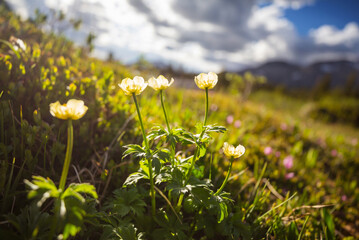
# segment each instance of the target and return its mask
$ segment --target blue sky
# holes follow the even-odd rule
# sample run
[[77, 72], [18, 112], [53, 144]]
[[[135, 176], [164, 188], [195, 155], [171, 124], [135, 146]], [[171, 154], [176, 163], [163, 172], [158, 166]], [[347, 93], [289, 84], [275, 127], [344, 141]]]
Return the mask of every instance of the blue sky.
[[191, 71], [220, 71], [225, 69], [235, 71], [273, 61], [286, 61], [298, 64], [305, 65], [320, 61], [349, 60], [359, 62], [359, 0], [206, 0], [204, 5], [204, 0], [63, 0], [7, 0], [11, 7], [24, 18], [31, 17], [35, 9], [39, 8], [41, 12], [48, 13], [50, 9], [63, 10], [69, 18], [82, 19], [84, 24], [78, 33], [70, 29], [64, 34], [79, 44], [84, 44], [87, 35], [90, 31], [96, 35], [94, 56], [105, 59], [111, 51], [115, 58], [125, 63], [135, 62], [142, 54], [150, 61], [179, 66]]
[[309, 31], [314, 28], [317, 28], [323, 25], [332, 25], [338, 28], [342, 29], [347, 23], [352, 22], [359, 22], [359, 0], [318, 0], [311, 5], [305, 6], [299, 9], [286, 9], [284, 16], [286, 18], [294, 24], [299, 34], [303, 36], [308, 34]]

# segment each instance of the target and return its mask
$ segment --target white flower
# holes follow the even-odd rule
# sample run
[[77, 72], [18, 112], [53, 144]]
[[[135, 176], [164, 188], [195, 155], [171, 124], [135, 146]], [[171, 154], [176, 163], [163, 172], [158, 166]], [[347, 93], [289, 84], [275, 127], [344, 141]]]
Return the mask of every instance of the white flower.
[[127, 95], [131, 95], [133, 94], [138, 95], [142, 93], [147, 86], [149, 84], [145, 83], [145, 82], [143, 78], [138, 76], [136, 76], [132, 79], [128, 78], [123, 79], [121, 83], [119, 86], [124, 92]]
[[239, 145], [236, 147], [225, 142], [222, 149], [223, 149], [224, 154], [228, 157], [238, 158], [242, 156], [245, 152], [245, 147], [241, 145]]
[[85, 103], [81, 100], [71, 99], [65, 104], [61, 105], [59, 101], [50, 104], [50, 111], [51, 115], [60, 119], [66, 120], [69, 119], [76, 120], [81, 118], [84, 116], [88, 109], [89, 108], [83, 104]]
[[218, 81], [218, 75], [212, 72], [207, 73], [209, 74], [202, 73], [197, 76], [196, 76], [194, 80], [197, 86], [201, 89], [211, 89], [216, 85]]
[[153, 89], [157, 91], [167, 89], [174, 81], [173, 77], [169, 83], [168, 79], [161, 75], [160, 74], [157, 79], [153, 77], [148, 80], [148, 85], [153, 88]]

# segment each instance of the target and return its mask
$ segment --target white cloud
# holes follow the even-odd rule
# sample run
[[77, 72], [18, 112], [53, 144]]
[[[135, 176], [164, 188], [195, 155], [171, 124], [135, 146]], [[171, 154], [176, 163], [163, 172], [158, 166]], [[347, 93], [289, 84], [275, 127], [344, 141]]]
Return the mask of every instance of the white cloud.
[[286, 8], [299, 8], [313, 3], [315, 0], [258, 0], [256, 1], [270, 3], [259, 7], [254, 0], [228, 0], [224, 1], [212, 0], [207, 0], [205, 5], [201, 1], [185, 0], [106, 0], [106, 2], [99, 0], [11, 0], [10, 4], [19, 13], [25, 17], [31, 15], [35, 8], [39, 7], [43, 10], [53, 7], [64, 10], [69, 17], [84, 19], [80, 33], [68, 32], [68, 36], [79, 43], [83, 43], [87, 33], [91, 31], [97, 36], [95, 43], [95, 55], [105, 57], [111, 50], [115, 57], [127, 63], [135, 60], [143, 53], [149, 60], [167, 62], [176, 65], [181, 65], [186, 69], [198, 71], [218, 71], [224, 68], [236, 69], [273, 60], [289, 60], [294, 62], [307, 63], [314, 60], [321, 59], [347, 58], [355, 59], [355, 55], [359, 55], [359, 26], [355, 23], [347, 24], [344, 29], [340, 30], [330, 26], [323, 26], [310, 32], [309, 37], [305, 38], [298, 36], [294, 25], [283, 16]]
[[305, 6], [314, 4], [315, 0], [272, 0], [274, 4], [281, 7], [288, 8], [299, 9]]
[[314, 29], [310, 31], [310, 36], [316, 44], [323, 45], [333, 46], [344, 45], [349, 47], [353, 47], [356, 43], [358, 46], [359, 40], [359, 28], [357, 24], [353, 22], [351, 22], [346, 25], [342, 30], [338, 29], [333, 26], [327, 25], [322, 26], [317, 29]]

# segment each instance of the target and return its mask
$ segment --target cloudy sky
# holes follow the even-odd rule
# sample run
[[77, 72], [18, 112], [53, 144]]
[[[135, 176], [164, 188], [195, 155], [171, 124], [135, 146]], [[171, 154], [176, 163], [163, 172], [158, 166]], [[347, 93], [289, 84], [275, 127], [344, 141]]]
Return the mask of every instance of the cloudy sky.
[[50, 8], [63, 10], [70, 17], [84, 20], [80, 32], [69, 31], [65, 33], [79, 44], [86, 42], [85, 37], [91, 30], [97, 37], [95, 43], [96, 48], [94, 55], [105, 58], [111, 50], [116, 58], [126, 63], [136, 61], [140, 55], [144, 55], [149, 60], [183, 67], [188, 70], [195, 71], [219, 71], [224, 69], [237, 70], [275, 60], [284, 60], [300, 64], [308, 64], [316, 61], [344, 59], [355, 61], [359, 61], [359, 0], [353, 0], [208, 0], [204, 1], [196, 0], [8, 0], [9, 5], [17, 12], [25, 18], [33, 15], [34, 10], [38, 8], [43, 12], [47, 12]]

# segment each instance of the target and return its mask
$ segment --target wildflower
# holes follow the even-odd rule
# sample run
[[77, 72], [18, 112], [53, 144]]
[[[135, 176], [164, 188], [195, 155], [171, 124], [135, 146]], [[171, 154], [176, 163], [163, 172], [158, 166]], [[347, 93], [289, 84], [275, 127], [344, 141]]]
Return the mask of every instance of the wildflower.
[[163, 90], [169, 87], [174, 81], [174, 80], [172, 77], [170, 83], [167, 78], [166, 78], [162, 75], [161, 75], [157, 77], [159, 78], [155, 78], [153, 77], [148, 80], [148, 85], [154, 89], [154, 90], [158, 91]]
[[234, 120], [234, 119], [233, 115], [228, 115], [226, 119], [226, 120], [228, 124], [232, 124]]
[[280, 130], [286, 131], [288, 129], [288, 125], [285, 123], [281, 123], [280, 127], [282, 129]]
[[229, 178], [232, 168], [232, 166], [234, 158], [238, 158], [244, 154], [245, 150], [245, 149], [242, 145], [238, 145], [236, 148], [232, 145], [231, 145], [226, 142], [225, 142], [223, 147], [223, 151], [226, 156], [229, 157], [230, 157], [230, 165], [226, 176], [221, 186], [214, 195], [216, 196], [220, 194], [224, 188]]
[[209, 74], [202, 73], [197, 76], [196, 76], [194, 80], [197, 86], [201, 89], [211, 89], [216, 85], [218, 81], [218, 75], [212, 72], [207, 73]]
[[347, 201], [348, 199], [347, 194], [346, 196], [345, 194], [341, 196], [341, 200], [343, 201]]
[[294, 177], [295, 176], [294, 172], [290, 172], [285, 175], [285, 179], [289, 180], [290, 179]]
[[226, 142], [225, 141], [223, 148], [222, 147], [224, 154], [228, 157], [239, 158], [241, 156], [245, 153], [245, 147], [241, 145], [238, 145], [236, 148], [232, 145], [231, 145]]
[[132, 79], [128, 78], [123, 79], [121, 83], [120, 85], [119, 83], [119, 87], [124, 91], [125, 95], [131, 95], [133, 94], [138, 95], [142, 93], [147, 86], [149, 84], [145, 83], [145, 82], [143, 78], [138, 76], [136, 76]]
[[338, 156], [338, 154], [337, 150], [333, 149], [332, 151], [331, 149], [331, 156], [334, 157]]
[[278, 159], [279, 158], [281, 154], [278, 150], [277, 152], [276, 150], [275, 155]]
[[234, 126], [237, 128], [241, 127], [241, 121], [240, 120], [236, 120], [234, 123]]
[[287, 156], [285, 159], [284, 157], [283, 164], [286, 169], [289, 169], [293, 167], [293, 156]]
[[61, 105], [59, 101], [50, 104], [50, 111], [51, 115], [60, 119], [66, 120], [68, 119], [77, 120], [83, 117], [89, 108], [83, 104], [85, 103], [81, 100], [71, 99], [65, 104]]
[[269, 155], [273, 153], [273, 149], [270, 147], [266, 147], [264, 150], [264, 154], [267, 155]]

